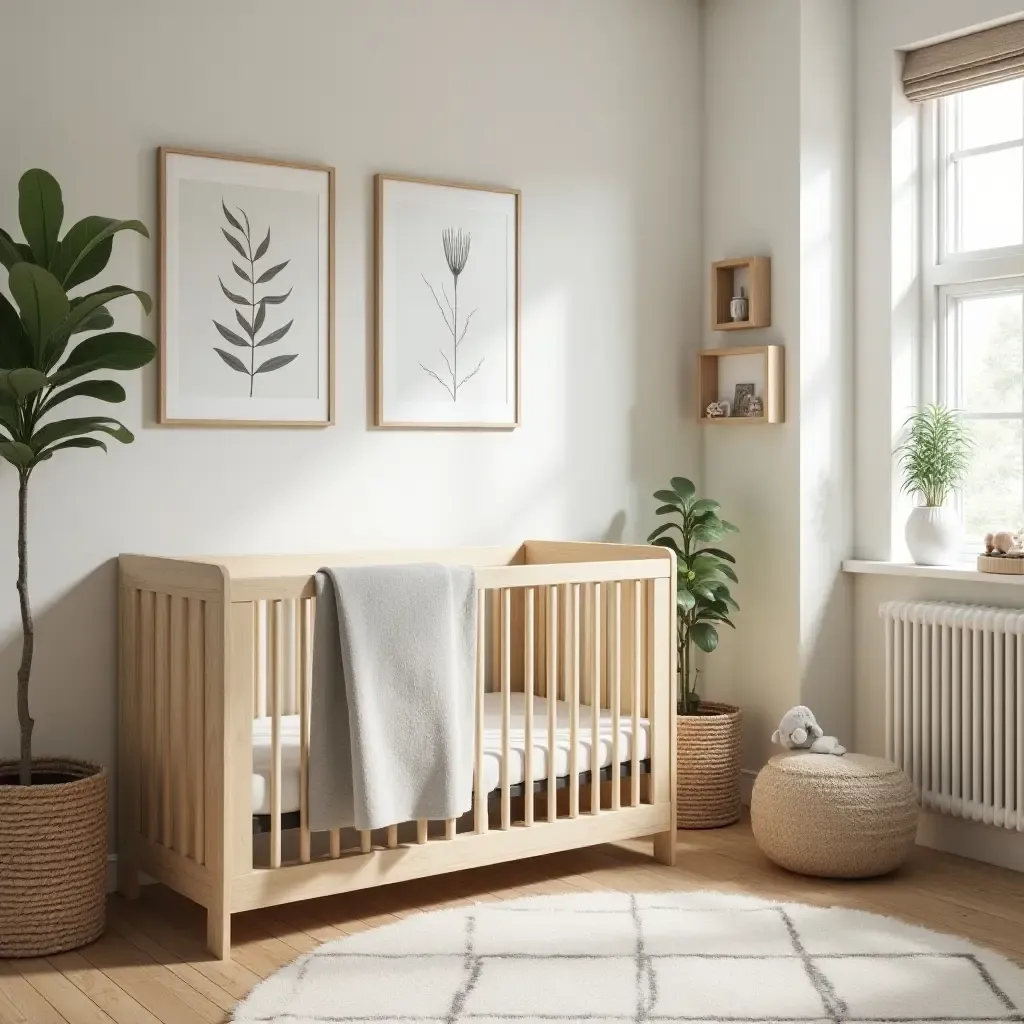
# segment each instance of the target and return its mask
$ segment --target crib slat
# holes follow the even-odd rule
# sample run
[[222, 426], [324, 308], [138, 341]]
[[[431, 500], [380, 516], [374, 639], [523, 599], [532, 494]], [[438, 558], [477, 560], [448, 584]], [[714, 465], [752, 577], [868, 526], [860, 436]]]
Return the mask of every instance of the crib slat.
[[452, 840], [456, 838], [457, 828], [457, 821], [453, 818], [445, 819], [445, 840]]
[[558, 690], [557, 681], [558, 663], [557, 659], [558, 645], [557, 641], [558, 619], [558, 586], [550, 586], [548, 590], [546, 609], [547, 617], [545, 633], [545, 640], [547, 660], [547, 720], [548, 748], [547, 795], [547, 820], [553, 823], [557, 818], [557, 706]]
[[591, 699], [591, 813], [596, 814], [600, 812], [600, 780], [601, 756], [600, 718], [602, 683], [602, 630], [601, 626], [602, 614], [602, 585], [596, 582], [592, 587], [591, 609], [592, 623], [592, 671], [590, 695]]
[[570, 649], [571, 653], [570, 692], [568, 696], [570, 721], [569, 772], [570, 778], [569, 809], [570, 817], [575, 818], [579, 816], [579, 761], [578, 757], [580, 700], [580, 584], [572, 584], [570, 589], [571, 599]]
[[387, 827], [387, 837], [386, 842], [388, 850], [397, 848], [398, 842], [398, 828], [397, 824], [393, 824]]
[[204, 602], [190, 597], [187, 602], [188, 606], [188, 729], [189, 733], [187, 767], [189, 774], [188, 792], [193, 816], [192, 857], [200, 865], [205, 864], [205, 768], [204, 764], [205, 742], [205, 681], [204, 677], [205, 663]]
[[300, 752], [300, 862], [309, 863], [311, 856], [311, 836], [308, 819], [308, 785], [310, 702], [311, 635], [310, 622], [311, 602], [299, 599], [296, 603], [296, 612], [298, 620], [297, 665], [296, 685], [298, 689]]
[[631, 772], [630, 803], [633, 807], [640, 805], [639, 743], [640, 731], [639, 721], [640, 715], [643, 639], [642, 600], [642, 583], [636, 580], [633, 585], [634, 590], [633, 605], [633, 660], [631, 678]]
[[361, 853], [367, 854], [372, 851], [372, 831], [366, 830], [362, 830], [359, 832], [360, 842], [360, 849]]
[[267, 688], [267, 644], [266, 617], [271, 614], [272, 604], [262, 601], [256, 601], [254, 605], [255, 649], [256, 655], [255, 660], [254, 717], [266, 717], [268, 713]]
[[417, 819], [417, 843], [421, 845], [426, 843], [428, 840], [428, 828], [429, 822], [425, 819]]
[[510, 589], [502, 588], [500, 595], [500, 676], [502, 716], [501, 733], [502, 756], [500, 777], [501, 785], [501, 829], [508, 830], [511, 826], [510, 762], [511, 758], [510, 741], [510, 719], [511, 715], [510, 702]]
[[271, 822], [270, 867], [276, 868], [281, 866], [281, 699], [281, 666], [280, 662], [281, 646], [280, 625], [281, 601], [273, 601], [269, 606], [267, 668], [267, 682], [271, 720], [271, 753], [270, 804]]
[[145, 839], [156, 840], [157, 779], [154, 761], [155, 743], [154, 640], [154, 615], [155, 593], [143, 589], [139, 594], [139, 653], [138, 674], [140, 694], [139, 701], [139, 763], [144, 781], [140, 786], [140, 830]]
[[[185, 669], [185, 659], [187, 647], [187, 636], [185, 630], [185, 598], [172, 596], [170, 600], [170, 669], [171, 703], [170, 742], [172, 752], [188, 751], [187, 740], [187, 685]], [[187, 757], [175, 756], [173, 762], [172, 784], [173, 806], [173, 849], [186, 857], [190, 856], [190, 819], [188, 801]]]
[[340, 857], [341, 853], [341, 833], [340, 828], [329, 829], [329, 853], [331, 858], [336, 859]]
[[172, 845], [171, 747], [169, 662], [170, 658], [170, 596], [165, 594], [156, 594], [155, 647], [156, 703], [157, 725], [157, 764], [159, 781], [160, 829], [159, 842], [169, 849]]
[[488, 814], [483, 755], [484, 749], [484, 701], [486, 681], [486, 591], [480, 590], [477, 594], [477, 653], [475, 708], [474, 771], [474, 813], [475, 819], [474, 826], [476, 834], [482, 834], [488, 832]]
[[[534, 737], [533, 706], [535, 679], [534, 588], [526, 588], [524, 595], [524, 697], [525, 713], [524, 816], [524, 826], [531, 826], [534, 822], [534, 782], [533, 759]], [[548, 750], [548, 770], [550, 774], [550, 740]]]
[[609, 641], [609, 654], [611, 674], [609, 682], [609, 698], [611, 710], [612, 742], [611, 766], [612, 770], [611, 804], [612, 810], [619, 810], [621, 805], [620, 760], [620, 724], [621, 665], [621, 583], [617, 581], [612, 584], [611, 603], [611, 623]]

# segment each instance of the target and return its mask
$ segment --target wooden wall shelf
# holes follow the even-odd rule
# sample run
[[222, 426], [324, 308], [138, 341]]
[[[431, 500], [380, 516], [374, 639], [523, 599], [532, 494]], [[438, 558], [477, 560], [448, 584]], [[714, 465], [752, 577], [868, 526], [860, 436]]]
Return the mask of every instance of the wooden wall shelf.
[[[784, 393], [784, 347], [779, 345], [764, 345], [702, 350], [698, 359], [698, 394], [700, 423], [708, 425], [754, 425], [783, 423], [785, 416]], [[738, 383], [750, 383], [754, 385], [754, 394], [762, 398], [763, 414], [758, 417], [732, 415], [735, 388]], [[730, 402], [730, 415], [726, 417], [708, 417], [707, 411], [708, 404], [724, 400]]]
[[[745, 257], [712, 263], [712, 290], [711, 303], [712, 329], [716, 331], [762, 328], [771, 326], [771, 302], [770, 257]], [[748, 314], [745, 320], [733, 321], [730, 314], [730, 300], [738, 294], [741, 287], [745, 289], [748, 306]]]

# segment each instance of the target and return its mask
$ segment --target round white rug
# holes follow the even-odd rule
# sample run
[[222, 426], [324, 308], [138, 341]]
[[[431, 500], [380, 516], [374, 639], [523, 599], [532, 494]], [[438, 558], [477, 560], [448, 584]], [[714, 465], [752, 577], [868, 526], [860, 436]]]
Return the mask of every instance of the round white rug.
[[599, 893], [498, 902], [414, 916], [399, 923], [328, 943], [263, 981], [236, 1010], [235, 1021], [298, 1024], [382, 1021], [457, 1024], [530, 1024], [534, 1022], [785, 1022], [870, 1024], [976, 1022], [1024, 1022], [1024, 972], [1004, 958], [952, 936], [941, 935], [885, 917], [837, 908], [820, 908], [705, 892], [638, 894]]

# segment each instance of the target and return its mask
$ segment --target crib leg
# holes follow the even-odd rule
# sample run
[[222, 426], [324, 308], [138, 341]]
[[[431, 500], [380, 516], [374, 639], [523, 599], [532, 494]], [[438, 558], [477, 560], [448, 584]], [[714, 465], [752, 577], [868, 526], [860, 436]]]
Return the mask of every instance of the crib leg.
[[676, 831], [673, 829], [665, 832], [654, 835], [653, 852], [654, 857], [659, 863], [671, 866], [676, 865]]
[[117, 864], [117, 885], [118, 891], [125, 899], [132, 900], [139, 898], [140, 886], [138, 869], [123, 856], [119, 854]]
[[219, 908], [207, 908], [207, 948], [218, 960], [226, 961], [231, 959], [231, 913], [225, 909]]

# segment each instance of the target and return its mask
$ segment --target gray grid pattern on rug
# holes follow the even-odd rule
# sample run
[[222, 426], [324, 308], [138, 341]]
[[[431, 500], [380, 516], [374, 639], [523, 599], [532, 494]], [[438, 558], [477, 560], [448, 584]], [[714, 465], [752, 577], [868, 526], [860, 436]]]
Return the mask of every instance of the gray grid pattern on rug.
[[[659, 902], [659, 894], [622, 896], [617, 906], [482, 904], [463, 911], [410, 918], [398, 925], [327, 944], [273, 977], [279, 988], [274, 1011], [258, 989], [236, 1021], [284, 1024], [353, 1024], [388, 1021], [398, 1024], [484, 1024], [544, 1022], [707, 1022], [737, 1024], [948, 1024], [955, 1022], [1024, 1022], [1024, 1013], [974, 953], [952, 949], [828, 950], [819, 939], [808, 944], [791, 907], [777, 904], [719, 909]], [[734, 915], [743, 915], [746, 950], [729, 949], [736, 936]], [[873, 978], [871, 998], [864, 996], [864, 983]], [[885, 1007], [887, 984], [891, 987], [891, 1007]], [[585, 915], [593, 915], [593, 923], [579, 928]]]

